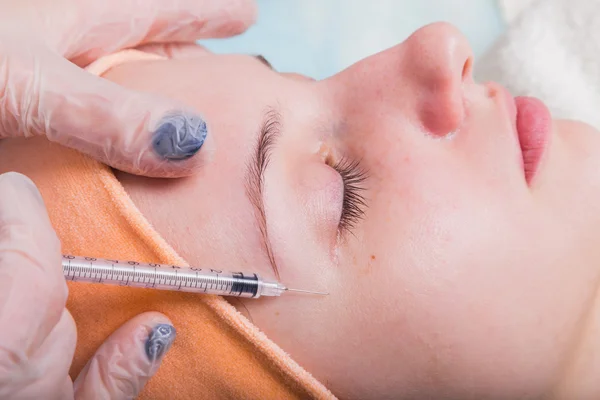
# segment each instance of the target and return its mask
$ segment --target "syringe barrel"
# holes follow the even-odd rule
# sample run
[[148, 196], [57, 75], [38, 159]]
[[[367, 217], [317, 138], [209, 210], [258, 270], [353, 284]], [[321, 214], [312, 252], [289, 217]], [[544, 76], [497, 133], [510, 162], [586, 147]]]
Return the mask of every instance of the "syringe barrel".
[[74, 281], [166, 290], [201, 293], [240, 297], [255, 298], [265, 295], [275, 295], [270, 287], [267, 293], [263, 293], [263, 285], [273, 285], [273, 283], [265, 282], [256, 274], [246, 274], [239, 272], [228, 272], [212, 269], [189, 268], [176, 266], [150, 263], [146, 264], [132, 261], [124, 261], [87, 257], [64, 255], [62, 262], [64, 276], [66, 280]]

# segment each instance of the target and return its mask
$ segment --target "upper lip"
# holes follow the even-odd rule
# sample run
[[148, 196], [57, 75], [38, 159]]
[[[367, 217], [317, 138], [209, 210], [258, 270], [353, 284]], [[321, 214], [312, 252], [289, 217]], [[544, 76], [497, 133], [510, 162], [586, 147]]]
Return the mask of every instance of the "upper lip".
[[519, 159], [519, 163], [523, 171], [528, 186], [537, 173], [551, 138], [551, 116], [548, 109], [539, 99], [532, 97], [523, 97], [513, 98], [505, 88], [497, 84], [492, 84], [489, 89], [497, 91], [503, 97], [512, 127], [515, 139], [515, 143], [518, 147]]
[[522, 149], [519, 136], [517, 129], [517, 109], [514, 97], [510, 93], [506, 88], [501, 85], [494, 82], [488, 83], [488, 87], [492, 93], [497, 93], [501, 96], [503, 101], [511, 123], [512, 129], [518, 148], [519, 155], [521, 166], [523, 166], [523, 156]]

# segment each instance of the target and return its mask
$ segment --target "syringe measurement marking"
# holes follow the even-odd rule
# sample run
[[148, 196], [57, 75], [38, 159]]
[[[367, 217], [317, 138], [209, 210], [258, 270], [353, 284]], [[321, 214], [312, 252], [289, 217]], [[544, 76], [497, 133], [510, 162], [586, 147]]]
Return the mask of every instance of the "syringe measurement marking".
[[102, 283], [103, 278], [103, 274], [100, 268], [94, 267], [94, 266], [91, 260], [90, 263], [90, 264], [96, 271], [96, 275], [99, 275], [99, 283]]
[[73, 264], [69, 258], [66, 264], [66, 274], [73, 281], [83, 278], [95, 282], [102, 283], [108, 280], [117, 283], [117, 282], [124, 286], [128, 286], [132, 283], [141, 283], [148, 287], [156, 288], [157, 283], [162, 285], [176, 287], [176, 291], [185, 288], [191, 288], [200, 289], [205, 292], [217, 290], [218, 291], [231, 291], [234, 284], [234, 280], [227, 278], [222, 278], [217, 272], [216, 276], [208, 276], [203, 279], [200, 277], [198, 271], [195, 271], [193, 276], [182, 274], [177, 270], [172, 273], [167, 273], [167, 271], [161, 271], [156, 267], [152, 267], [152, 270], [145, 270], [131, 264], [132, 270], [125, 270], [117, 269], [114, 263], [110, 262], [110, 267], [95, 265], [93, 261], [83, 264]]
[[[69, 274], [73, 273], [72, 272], [71, 265], [71, 261], [69, 258], [68, 262], [68, 266]], [[74, 275], [75, 274], [71, 275], [71, 277], [72, 279], [70, 280], [74, 281]]]

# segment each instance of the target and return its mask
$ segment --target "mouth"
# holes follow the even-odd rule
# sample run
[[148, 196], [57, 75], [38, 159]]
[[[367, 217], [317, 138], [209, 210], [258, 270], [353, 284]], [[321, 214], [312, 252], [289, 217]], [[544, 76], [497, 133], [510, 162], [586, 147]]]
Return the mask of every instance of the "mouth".
[[532, 97], [519, 97], [513, 98], [505, 88], [501, 88], [508, 106], [508, 111], [516, 131], [520, 147], [525, 178], [528, 185], [532, 182], [538, 171], [545, 151], [548, 147], [551, 136], [552, 120], [550, 112], [544, 103], [539, 99]]

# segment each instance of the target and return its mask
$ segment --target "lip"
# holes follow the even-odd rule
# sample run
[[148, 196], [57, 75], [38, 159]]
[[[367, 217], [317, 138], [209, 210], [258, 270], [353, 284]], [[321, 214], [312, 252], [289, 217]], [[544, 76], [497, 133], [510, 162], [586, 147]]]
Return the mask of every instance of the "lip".
[[539, 99], [532, 97], [519, 97], [513, 98], [505, 88], [498, 85], [503, 94], [507, 105], [507, 109], [517, 135], [520, 147], [522, 159], [522, 165], [526, 181], [528, 185], [533, 181], [538, 171], [546, 149], [548, 148], [551, 136], [552, 118], [547, 106]]

